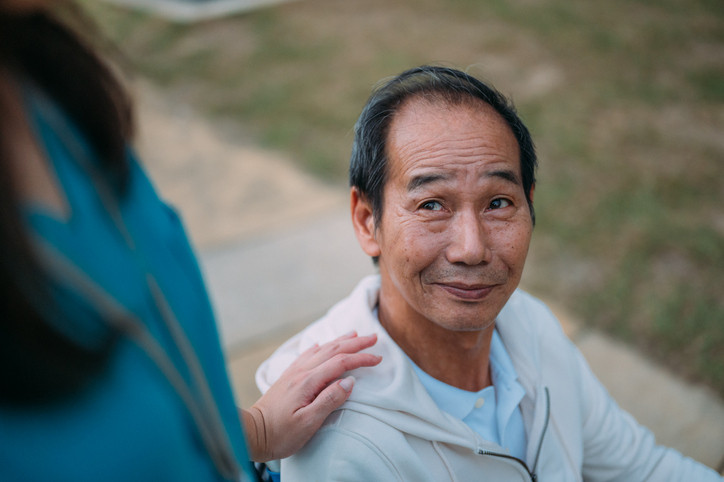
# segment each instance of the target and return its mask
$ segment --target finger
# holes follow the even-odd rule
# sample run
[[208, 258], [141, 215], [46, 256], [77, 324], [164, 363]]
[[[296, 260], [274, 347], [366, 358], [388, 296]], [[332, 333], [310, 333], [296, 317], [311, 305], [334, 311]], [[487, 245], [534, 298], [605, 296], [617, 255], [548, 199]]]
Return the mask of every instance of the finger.
[[347, 353], [355, 353], [370, 347], [376, 343], [377, 339], [376, 334], [359, 337], [353, 332], [321, 345], [317, 350], [309, 352], [309, 350], [301, 355], [293, 365], [309, 370], [313, 369], [330, 359], [338, 354]]
[[307, 406], [299, 411], [299, 415], [309, 420], [310, 425], [314, 426], [316, 430], [331, 413], [342, 405], [348, 398], [354, 385], [355, 379], [351, 375], [345, 378], [337, 381], [326, 388]]
[[377, 341], [377, 334], [373, 333], [365, 336], [358, 336], [354, 338], [340, 342], [340, 353], [350, 353], [357, 352], [364, 349], [368, 348], [374, 345]]
[[[318, 343], [315, 344], [308, 348], [298, 356], [297, 360], [307, 358], [320, 351], [320, 347]], [[326, 346], [356, 337], [357, 335], [356, 331], [351, 331], [333, 340], [324, 344], [323, 346]]]
[[340, 336], [324, 344], [323, 346], [325, 345], [337, 343], [350, 339], [356, 338], [358, 335], [356, 331], [357, 330], [352, 330], [343, 335]]
[[299, 355], [298, 359], [307, 358], [314, 354], [318, 352], [320, 348], [318, 343], [315, 343]]
[[318, 362], [316, 363], [321, 363], [338, 354], [345, 353], [355, 353], [370, 347], [376, 343], [377, 339], [377, 335], [375, 334], [365, 336], [352, 338], [339, 341], [340, 340], [334, 340], [325, 344], [321, 345], [319, 351], [312, 358]]
[[379, 356], [367, 353], [356, 353], [354, 354], [339, 354], [310, 371], [300, 387], [307, 395], [306, 398], [309, 403], [322, 392], [327, 386], [346, 372], [363, 367], [368, 367], [376, 365], [383, 359]]
[[288, 371], [296, 369], [307, 369], [306, 365], [310, 362], [309, 361], [320, 349], [319, 344], [315, 343], [300, 354], [289, 366], [285, 371]]
[[357, 330], [353, 330], [341, 336], [332, 341], [341, 341], [345, 339], [357, 337], [358, 335], [356, 331]]

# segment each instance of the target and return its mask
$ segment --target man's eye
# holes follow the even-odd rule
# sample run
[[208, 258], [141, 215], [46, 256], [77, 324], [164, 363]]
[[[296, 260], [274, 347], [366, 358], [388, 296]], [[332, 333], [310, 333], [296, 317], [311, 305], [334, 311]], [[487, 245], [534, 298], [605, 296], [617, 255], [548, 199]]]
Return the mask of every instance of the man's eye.
[[434, 211], [438, 211], [442, 210], [442, 204], [437, 201], [427, 201], [421, 205], [421, 209]]
[[510, 201], [506, 199], [499, 198], [494, 200], [490, 203], [489, 209], [499, 209], [510, 206], [511, 202]]

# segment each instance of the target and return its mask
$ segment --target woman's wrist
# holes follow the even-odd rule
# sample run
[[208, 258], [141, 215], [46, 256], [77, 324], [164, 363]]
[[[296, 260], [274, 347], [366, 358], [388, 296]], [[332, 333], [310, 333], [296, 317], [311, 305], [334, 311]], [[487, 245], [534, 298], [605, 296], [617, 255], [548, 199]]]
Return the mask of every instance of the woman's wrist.
[[271, 455], [267, 454], [266, 431], [266, 426], [263, 413], [257, 407], [253, 406], [249, 409], [239, 409], [241, 415], [243, 426], [247, 441], [247, 447], [251, 460], [258, 462], [264, 462], [270, 459]]

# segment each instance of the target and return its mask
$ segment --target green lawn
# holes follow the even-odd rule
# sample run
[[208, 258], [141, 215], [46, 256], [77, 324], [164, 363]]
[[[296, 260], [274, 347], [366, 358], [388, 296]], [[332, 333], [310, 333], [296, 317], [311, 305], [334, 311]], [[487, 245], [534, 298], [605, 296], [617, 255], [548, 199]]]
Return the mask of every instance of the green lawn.
[[89, 0], [84, 3], [137, 71], [165, 88], [172, 95], [233, 126], [232, 133], [251, 137], [261, 144], [289, 152], [303, 167], [332, 183], [344, 184], [353, 123], [373, 85], [380, 79], [421, 63], [443, 63], [472, 71], [513, 97], [537, 142], [540, 159], [539, 183], [536, 192], [537, 224], [528, 281], [530, 290], [568, 306], [582, 322], [609, 332], [642, 349], [677, 372], [707, 384], [724, 396], [724, 49], [724, 3], [716, 0], [502, 1], [304, 1], [194, 25], [177, 25]]

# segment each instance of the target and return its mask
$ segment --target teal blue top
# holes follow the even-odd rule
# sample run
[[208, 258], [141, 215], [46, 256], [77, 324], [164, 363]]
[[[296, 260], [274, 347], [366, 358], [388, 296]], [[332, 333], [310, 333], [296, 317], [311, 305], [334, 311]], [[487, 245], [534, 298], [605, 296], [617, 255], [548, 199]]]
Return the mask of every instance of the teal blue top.
[[[42, 408], [0, 409], [0, 481], [212, 481], [251, 476], [252, 470], [239, 417], [230, 386], [212, 310], [196, 260], [177, 214], [161, 201], [133, 155], [129, 151], [130, 187], [118, 206], [120, 218], [112, 217], [81, 158], [93, 158], [81, 135], [52, 103], [37, 92], [26, 97], [33, 126], [70, 206], [69, 219], [59, 219], [37, 207], [27, 206], [28, 228], [86, 280], [93, 280], [95, 290], [117, 305], [138, 324], [138, 339], [123, 334], [112, 352], [108, 366], [89, 386], [71, 398]], [[55, 277], [54, 294], [60, 307], [74, 322], [57, 323], [58, 329], [82, 344], [94, 344], [110, 330], [102, 303], [72, 278]], [[223, 449], [239, 474], [222, 476], [211, 453]], [[191, 351], [178, 340], [190, 340]], [[202, 424], [211, 435], [204, 438]], [[194, 376], [194, 359], [200, 369]], [[174, 336], [174, 322], [180, 327]], [[154, 284], [161, 289], [154, 294]]]

